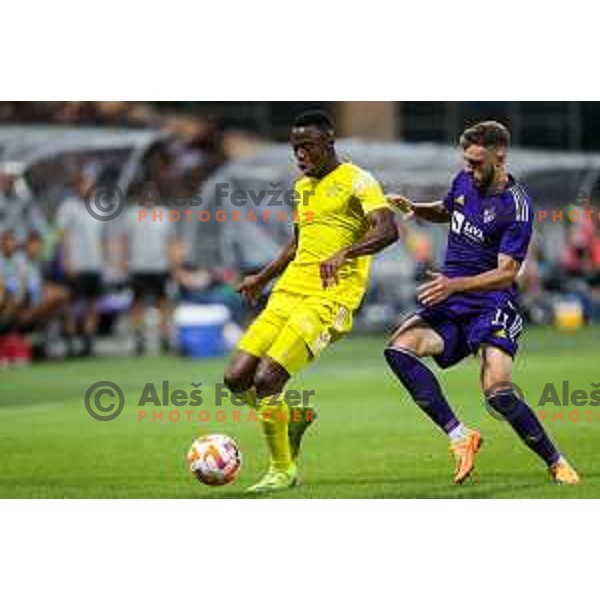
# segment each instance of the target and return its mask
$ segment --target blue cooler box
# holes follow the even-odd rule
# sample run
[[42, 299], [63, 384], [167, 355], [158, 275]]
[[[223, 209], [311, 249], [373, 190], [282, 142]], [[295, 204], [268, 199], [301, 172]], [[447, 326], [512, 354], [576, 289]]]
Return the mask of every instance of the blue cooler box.
[[217, 357], [222, 356], [228, 352], [224, 331], [225, 326], [231, 319], [230, 311], [226, 306], [218, 305], [181, 305], [175, 310], [174, 323], [177, 334], [177, 345], [182, 354], [197, 358]]

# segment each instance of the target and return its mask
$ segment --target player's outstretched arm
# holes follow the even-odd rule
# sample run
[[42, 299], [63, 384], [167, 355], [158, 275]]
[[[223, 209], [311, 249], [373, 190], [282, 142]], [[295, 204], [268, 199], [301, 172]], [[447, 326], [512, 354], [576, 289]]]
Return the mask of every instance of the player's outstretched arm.
[[427, 203], [416, 203], [401, 195], [395, 194], [391, 194], [386, 196], [389, 203], [393, 206], [398, 209], [408, 217], [415, 217], [435, 223], [446, 223], [450, 221], [451, 215], [444, 205], [442, 201]]
[[340, 267], [347, 261], [361, 256], [372, 255], [381, 251], [398, 240], [398, 231], [392, 210], [385, 208], [370, 211], [366, 216], [369, 228], [361, 241], [341, 251], [321, 264], [320, 271], [323, 288], [325, 288], [338, 283], [337, 274]]
[[511, 256], [504, 254], [498, 254], [498, 268], [473, 276], [449, 278], [440, 273], [429, 273], [431, 280], [419, 287], [417, 291], [419, 301], [428, 306], [437, 304], [443, 301], [452, 294], [461, 292], [488, 291], [507, 289], [517, 280], [521, 264]]
[[296, 252], [296, 238], [294, 237], [283, 249], [277, 258], [258, 273], [245, 277], [242, 282], [238, 285], [236, 291], [242, 295], [245, 301], [252, 306], [255, 305], [262, 291], [269, 282], [282, 274], [289, 264], [294, 259]]

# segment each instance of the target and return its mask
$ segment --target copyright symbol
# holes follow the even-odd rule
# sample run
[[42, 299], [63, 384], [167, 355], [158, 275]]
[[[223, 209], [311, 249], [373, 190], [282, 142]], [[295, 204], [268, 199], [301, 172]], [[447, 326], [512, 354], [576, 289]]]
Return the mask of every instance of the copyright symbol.
[[99, 381], [92, 385], [87, 391], [85, 397], [85, 407], [89, 415], [96, 420], [101, 421], [109, 421], [118, 417], [124, 408], [125, 400], [122, 389], [115, 383], [108, 381]]
[[[485, 407], [488, 413], [495, 419], [502, 421], [512, 420], [512, 418], [517, 416], [519, 412], [523, 408], [525, 399], [522, 389], [514, 383], [509, 381], [503, 381], [493, 385], [485, 391]], [[494, 408], [491, 401], [495, 394], [508, 391], [512, 391], [518, 400], [507, 414], [503, 415]]]
[[109, 221], [114, 219], [123, 211], [125, 204], [125, 197], [118, 185], [112, 184], [96, 183], [89, 188], [85, 195], [85, 206], [88, 213], [95, 219], [101, 221]]

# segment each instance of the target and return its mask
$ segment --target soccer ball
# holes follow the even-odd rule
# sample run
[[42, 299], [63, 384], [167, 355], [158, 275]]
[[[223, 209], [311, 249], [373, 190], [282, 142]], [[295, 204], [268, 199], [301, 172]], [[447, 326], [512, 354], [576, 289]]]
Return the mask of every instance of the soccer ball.
[[236, 442], [228, 436], [219, 434], [212, 434], [194, 440], [187, 455], [188, 464], [191, 472], [200, 482], [210, 486], [221, 486], [233, 482], [238, 476], [242, 463], [242, 456]]

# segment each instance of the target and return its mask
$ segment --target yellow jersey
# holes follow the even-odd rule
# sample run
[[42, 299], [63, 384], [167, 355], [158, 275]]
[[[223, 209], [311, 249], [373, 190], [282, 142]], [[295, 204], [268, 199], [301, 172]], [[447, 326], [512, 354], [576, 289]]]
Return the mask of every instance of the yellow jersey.
[[372, 256], [362, 256], [348, 261], [338, 272], [339, 284], [323, 289], [320, 274], [320, 264], [342, 250], [360, 241], [365, 235], [369, 227], [366, 215], [375, 210], [389, 207], [380, 185], [372, 175], [351, 163], [343, 163], [320, 180], [304, 176], [295, 183], [295, 190], [298, 201], [296, 216], [299, 235], [295, 257], [273, 289], [313, 296], [323, 296], [336, 301], [352, 310], [358, 307], [366, 291]]

